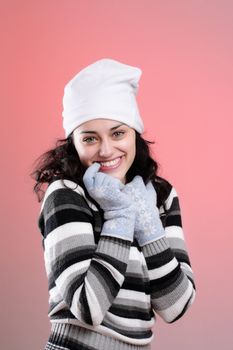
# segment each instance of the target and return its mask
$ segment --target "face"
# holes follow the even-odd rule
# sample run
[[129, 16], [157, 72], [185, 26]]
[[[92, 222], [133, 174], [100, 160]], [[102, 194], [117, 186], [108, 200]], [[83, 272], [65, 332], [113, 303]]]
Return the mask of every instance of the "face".
[[136, 135], [135, 130], [120, 122], [108, 119], [96, 119], [84, 123], [75, 129], [73, 133], [73, 141], [81, 162], [86, 168], [95, 162], [101, 163], [100, 171], [115, 177], [125, 183], [126, 174], [134, 160], [136, 152]]

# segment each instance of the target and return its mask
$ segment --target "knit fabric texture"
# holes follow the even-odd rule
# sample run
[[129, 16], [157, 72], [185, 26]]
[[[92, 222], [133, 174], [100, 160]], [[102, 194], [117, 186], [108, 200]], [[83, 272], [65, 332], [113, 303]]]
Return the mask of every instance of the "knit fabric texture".
[[137, 104], [136, 97], [138, 90], [140, 77], [142, 73], [140, 68], [128, 65], [109, 58], [103, 58], [84, 68], [67, 83], [64, 90], [63, 105], [63, 125], [66, 137], [78, 126], [88, 121], [99, 118], [116, 120], [126, 124], [140, 133], [144, 132], [144, 125]]
[[[171, 323], [179, 319], [187, 310], [195, 299], [195, 287], [194, 278], [183, 234], [178, 196], [172, 184], [164, 207], [159, 208], [160, 216], [166, 235], [149, 243], [140, 248], [136, 241], [132, 242], [117, 237], [100, 235], [104, 222], [104, 216], [100, 208], [86, 196], [83, 188], [71, 181], [56, 178], [47, 188], [42, 204], [38, 223], [42, 236], [45, 264], [49, 289], [49, 310], [48, 315], [52, 323], [60, 323], [76, 325], [90, 331], [134, 345], [145, 345], [150, 343], [152, 339], [152, 328], [158, 314], [166, 323]], [[103, 343], [101, 349], [105, 349]]]

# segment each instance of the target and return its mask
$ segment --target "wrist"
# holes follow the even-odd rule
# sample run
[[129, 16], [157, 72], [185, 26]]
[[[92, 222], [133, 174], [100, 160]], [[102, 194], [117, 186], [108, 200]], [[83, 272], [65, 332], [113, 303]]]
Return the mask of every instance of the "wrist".
[[147, 245], [161, 240], [162, 239], [166, 238], [165, 233], [161, 233], [161, 236], [157, 235], [152, 235], [148, 237], [141, 239], [137, 236], [139, 235], [135, 236], [138, 238], [136, 238], [140, 247], [143, 247]]
[[159, 254], [169, 249], [170, 247], [169, 241], [168, 240], [166, 236], [164, 236], [160, 238], [143, 246], [142, 249], [145, 256], [146, 257], [154, 256]]
[[115, 211], [107, 211], [104, 213], [104, 217], [106, 221], [104, 222], [101, 234], [102, 235], [121, 238], [122, 239], [128, 240], [132, 242], [134, 237], [135, 218], [135, 214], [134, 211], [125, 210], [123, 211], [117, 215]]
[[135, 230], [135, 236], [138, 242], [141, 247], [147, 244], [157, 240], [165, 236], [165, 231], [163, 226], [162, 225], [161, 220], [159, 220], [154, 223], [150, 225], [142, 225], [141, 227], [137, 227]]

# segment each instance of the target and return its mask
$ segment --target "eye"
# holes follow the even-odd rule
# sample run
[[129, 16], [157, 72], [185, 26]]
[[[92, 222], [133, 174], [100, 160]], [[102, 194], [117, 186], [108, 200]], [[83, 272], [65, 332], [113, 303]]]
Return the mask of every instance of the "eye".
[[116, 131], [112, 134], [117, 138], [118, 138], [122, 137], [125, 133], [125, 131]]
[[97, 140], [96, 139], [94, 136], [89, 136], [91, 137], [87, 137], [83, 139], [83, 142], [86, 143], [91, 144], [89, 143], [93, 143]]

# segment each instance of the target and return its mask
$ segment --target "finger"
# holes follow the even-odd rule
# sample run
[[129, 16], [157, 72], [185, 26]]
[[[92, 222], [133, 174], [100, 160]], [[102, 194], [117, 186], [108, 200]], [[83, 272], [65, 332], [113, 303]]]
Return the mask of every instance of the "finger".
[[124, 191], [126, 193], [131, 193], [132, 191], [133, 186], [131, 185], [133, 184], [129, 183], [125, 185], [124, 186], [123, 192]]
[[106, 176], [107, 176], [106, 174], [102, 172], [98, 172], [95, 177], [95, 187], [98, 187], [99, 188], [103, 186], [106, 186]]
[[122, 190], [126, 187], [125, 186], [119, 179], [119, 189]]
[[124, 187], [124, 186], [120, 180], [111, 175], [100, 172], [96, 175], [95, 180], [95, 185], [99, 187], [102, 186], [111, 188], [112, 187], [116, 188], [117, 187], [120, 189]]
[[155, 201], [156, 204], [157, 202], [157, 194], [153, 185], [151, 181], [149, 181], [149, 182], [146, 186], [147, 192], [148, 190], [148, 195], [149, 195], [151, 199]]
[[135, 176], [132, 182], [134, 184], [137, 186], [142, 187], [144, 187], [144, 182], [141, 176], [137, 175], [138, 176]]
[[88, 188], [93, 187], [94, 182], [94, 178], [98, 171], [100, 167], [100, 165], [99, 163], [95, 163], [88, 167], [88, 168], [85, 173], [83, 177], [83, 181], [86, 187]]

